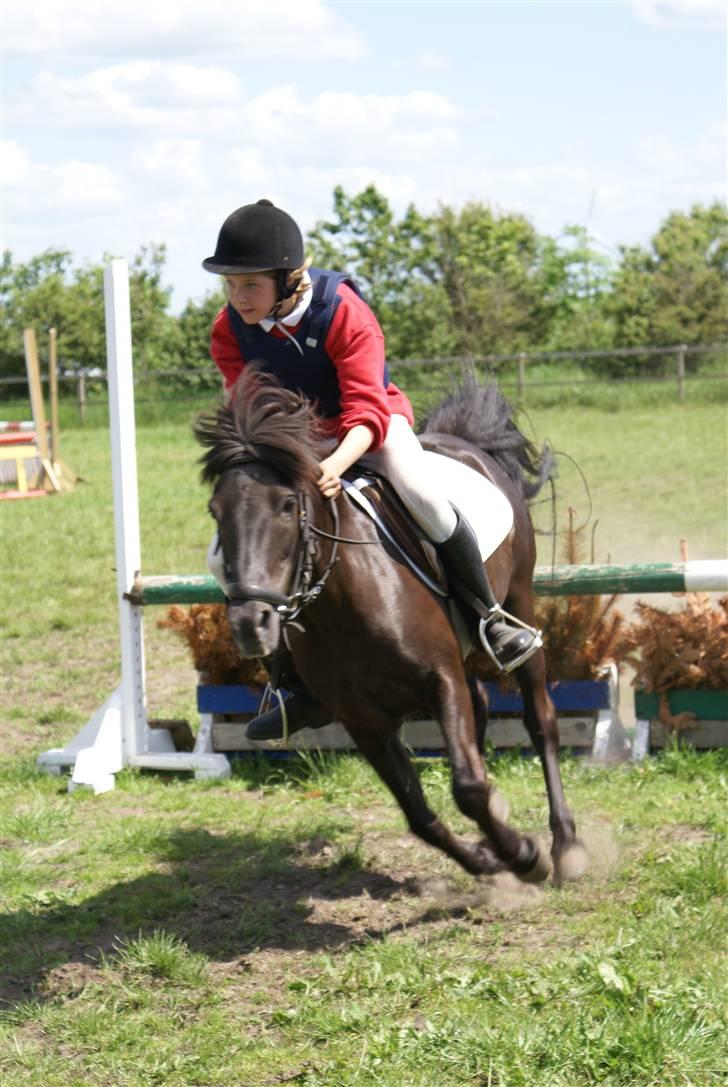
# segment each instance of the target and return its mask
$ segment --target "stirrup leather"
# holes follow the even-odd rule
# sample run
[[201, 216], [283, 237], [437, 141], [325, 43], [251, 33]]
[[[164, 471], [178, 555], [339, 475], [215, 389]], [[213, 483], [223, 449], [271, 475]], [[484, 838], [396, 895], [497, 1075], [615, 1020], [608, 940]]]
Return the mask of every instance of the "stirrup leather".
[[[543, 646], [542, 632], [507, 612], [498, 603], [489, 609], [488, 616], [479, 620], [478, 629], [479, 640], [483, 649], [498, 670], [506, 674], [514, 670], [527, 660], [535, 651]], [[506, 665], [499, 661], [488, 641], [487, 634], [487, 627], [492, 620], [501, 617], [508, 620], [512, 624], [529, 632], [532, 636], [533, 640], [522, 652]]]

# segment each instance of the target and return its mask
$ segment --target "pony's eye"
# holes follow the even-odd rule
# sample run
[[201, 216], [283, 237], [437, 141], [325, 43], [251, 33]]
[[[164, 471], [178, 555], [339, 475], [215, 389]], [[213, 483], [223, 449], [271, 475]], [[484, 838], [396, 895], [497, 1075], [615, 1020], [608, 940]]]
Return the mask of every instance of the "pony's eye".
[[296, 499], [292, 496], [288, 496], [284, 501], [281, 508], [283, 514], [291, 515], [295, 512], [296, 508]]

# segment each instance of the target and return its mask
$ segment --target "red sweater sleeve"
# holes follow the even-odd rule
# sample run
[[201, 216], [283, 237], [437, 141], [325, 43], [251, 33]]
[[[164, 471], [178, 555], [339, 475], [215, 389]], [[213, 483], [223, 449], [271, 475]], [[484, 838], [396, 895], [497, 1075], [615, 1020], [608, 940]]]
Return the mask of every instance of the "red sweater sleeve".
[[406, 397], [391, 383], [386, 389], [383, 382], [385, 362], [385, 351], [383, 334], [371, 308], [353, 291], [343, 283], [337, 290], [340, 300], [326, 338], [326, 350], [336, 369], [340, 392], [341, 413], [337, 420], [340, 439], [356, 425], [366, 425], [374, 435], [371, 451], [378, 450], [386, 439], [391, 415], [395, 413], [404, 414], [412, 424], [412, 410]]
[[245, 365], [241, 355], [240, 348], [230, 322], [227, 307], [223, 307], [218, 313], [214, 321], [211, 334], [210, 354], [215, 364], [223, 376], [225, 393], [229, 394], [241, 373]]

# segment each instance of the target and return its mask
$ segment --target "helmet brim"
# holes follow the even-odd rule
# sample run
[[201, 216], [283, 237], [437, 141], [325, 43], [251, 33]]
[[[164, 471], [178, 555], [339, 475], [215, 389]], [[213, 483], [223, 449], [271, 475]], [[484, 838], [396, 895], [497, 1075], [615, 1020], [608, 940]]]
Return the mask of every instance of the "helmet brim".
[[264, 267], [254, 263], [226, 264], [221, 262], [213, 256], [211, 256], [202, 261], [202, 266], [205, 270], [214, 274], [224, 275], [249, 274], [275, 270], [267, 266]]

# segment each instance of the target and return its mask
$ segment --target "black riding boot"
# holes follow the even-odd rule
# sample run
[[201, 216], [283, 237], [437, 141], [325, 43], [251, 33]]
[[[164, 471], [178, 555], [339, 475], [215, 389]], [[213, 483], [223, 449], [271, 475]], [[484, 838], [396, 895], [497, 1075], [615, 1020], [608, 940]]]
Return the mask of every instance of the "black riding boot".
[[[541, 634], [532, 628], [520, 625], [503, 611], [494, 595], [484, 568], [477, 540], [469, 522], [456, 511], [457, 521], [455, 530], [450, 538], [437, 547], [447, 574], [458, 596], [480, 616], [479, 631], [480, 640], [487, 654], [502, 671], [509, 672], [529, 658], [542, 644]], [[484, 606], [485, 615], [467, 598], [470, 593]], [[467, 591], [461, 594], [461, 588]]]
[[[332, 713], [298, 683], [284, 700], [287, 722], [287, 732], [289, 736], [304, 728], [319, 728], [332, 723]], [[273, 708], [251, 720], [246, 731], [247, 740], [257, 741], [283, 739], [284, 734], [284, 722], [280, 703], [276, 700]]]

